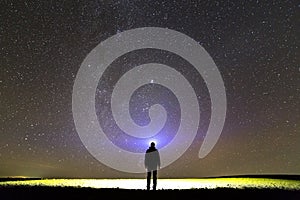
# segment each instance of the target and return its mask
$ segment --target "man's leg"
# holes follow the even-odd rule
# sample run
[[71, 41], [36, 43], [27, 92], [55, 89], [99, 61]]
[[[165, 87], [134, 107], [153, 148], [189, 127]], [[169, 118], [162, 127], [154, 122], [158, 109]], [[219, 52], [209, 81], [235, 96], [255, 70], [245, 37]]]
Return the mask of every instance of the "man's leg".
[[156, 190], [157, 180], [157, 170], [154, 170], [153, 173], [153, 190]]
[[150, 186], [151, 176], [151, 171], [148, 171], [147, 174], [147, 190], [150, 190]]

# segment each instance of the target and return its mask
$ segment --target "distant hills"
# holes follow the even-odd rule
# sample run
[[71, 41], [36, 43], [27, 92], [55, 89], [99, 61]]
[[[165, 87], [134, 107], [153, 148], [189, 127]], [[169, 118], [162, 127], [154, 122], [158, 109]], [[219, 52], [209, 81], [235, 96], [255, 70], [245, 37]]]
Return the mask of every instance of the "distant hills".
[[[191, 179], [195, 178], [196, 179], [215, 178], [269, 178], [276, 179], [295, 180], [300, 180], [300, 174], [251, 174], [247, 175], [232, 175], [218, 176], [198, 177], [179, 177], [175, 179]], [[9, 176], [7, 177], [0, 177], [0, 181], [10, 181], [29, 180], [33, 180], [52, 179], [110, 179], [106, 177], [105, 178], [101, 178], [85, 177], [87, 178], [82, 177], [78, 178], [74, 177], [36, 177], [16, 176]], [[112, 179], [116, 179], [117, 178], [110, 178]], [[119, 178], [117, 179], [122, 179], [123, 178]], [[162, 179], [166, 179], [164, 178], [159, 178]], [[123, 179], [127, 179], [129, 178], [125, 178]], [[173, 178], [169, 178], [167, 179], [171, 179]]]

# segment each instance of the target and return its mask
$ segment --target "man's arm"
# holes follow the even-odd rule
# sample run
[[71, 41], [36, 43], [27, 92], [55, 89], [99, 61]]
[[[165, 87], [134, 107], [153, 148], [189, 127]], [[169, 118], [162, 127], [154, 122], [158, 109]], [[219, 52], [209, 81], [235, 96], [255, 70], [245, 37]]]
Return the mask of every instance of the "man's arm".
[[147, 153], [145, 153], [144, 164], [144, 165], [147, 170], [148, 164], [147, 157]]
[[160, 169], [161, 163], [160, 159], [160, 155], [158, 151], [157, 150], [158, 163], [158, 169]]

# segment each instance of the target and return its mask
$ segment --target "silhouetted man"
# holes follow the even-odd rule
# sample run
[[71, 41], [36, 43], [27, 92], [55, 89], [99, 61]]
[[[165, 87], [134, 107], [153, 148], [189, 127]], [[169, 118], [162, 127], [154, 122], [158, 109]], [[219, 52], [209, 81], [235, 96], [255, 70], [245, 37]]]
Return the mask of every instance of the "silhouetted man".
[[157, 180], [157, 170], [160, 169], [160, 156], [158, 151], [155, 146], [155, 142], [151, 142], [151, 144], [149, 148], [147, 150], [145, 156], [145, 167], [147, 170], [147, 190], [150, 190], [151, 174], [153, 177], [153, 190], [156, 190]]

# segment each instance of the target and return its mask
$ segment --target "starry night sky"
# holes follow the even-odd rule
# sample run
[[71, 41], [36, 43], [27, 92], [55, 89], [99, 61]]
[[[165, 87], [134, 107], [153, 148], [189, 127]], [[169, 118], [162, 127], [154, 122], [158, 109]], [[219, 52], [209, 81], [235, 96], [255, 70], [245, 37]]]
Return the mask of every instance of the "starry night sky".
[[[84, 177], [107, 178], [144, 177], [144, 174], [132, 174], [118, 171], [104, 165], [94, 158], [82, 144], [75, 127], [72, 112], [72, 93], [74, 81], [81, 64], [90, 51], [107, 38], [123, 31], [141, 27], [159, 27], [172, 29], [183, 33], [192, 38], [205, 48], [219, 69], [225, 85], [227, 98], [227, 113], [224, 127], [221, 136], [212, 151], [203, 160], [197, 157], [210, 117], [210, 98], [203, 80], [187, 68], [181, 68], [185, 61], [168, 52], [147, 49], [129, 53], [117, 59], [104, 78], [100, 80], [96, 96], [96, 107], [100, 124], [106, 124], [102, 121], [104, 103], [100, 90], [110, 86], [128, 66], [136, 66], [149, 60], [167, 64], [179, 70], [195, 82], [201, 113], [200, 127], [196, 139], [182, 157], [159, 172], [159, 177], [194, 177], [247, 174], [300, 174], [300, 103], [299, 14], [299, 4], [295, 1], [124, 1], [47, 1], [34, 3], [25, 1], [1, 1], [0, 6], [0, 166], [0, 176]], [[176, 130], [178, 125], [178, 103], [170, 91], [159, 86], [147, 85], [136, 92], [130, 103], [133, 117], [138, 124], [147, 124], [149, 120], [146, 113], [134, 112], [135, 107], [140, 111], [144, 105], [160, 102], [169, 112], [166, 130]], [[106, 125], [106, 130], [114, 135], [116, 129]], [[124, 145], [123, 147], [139, 151], [143, 150]]]

